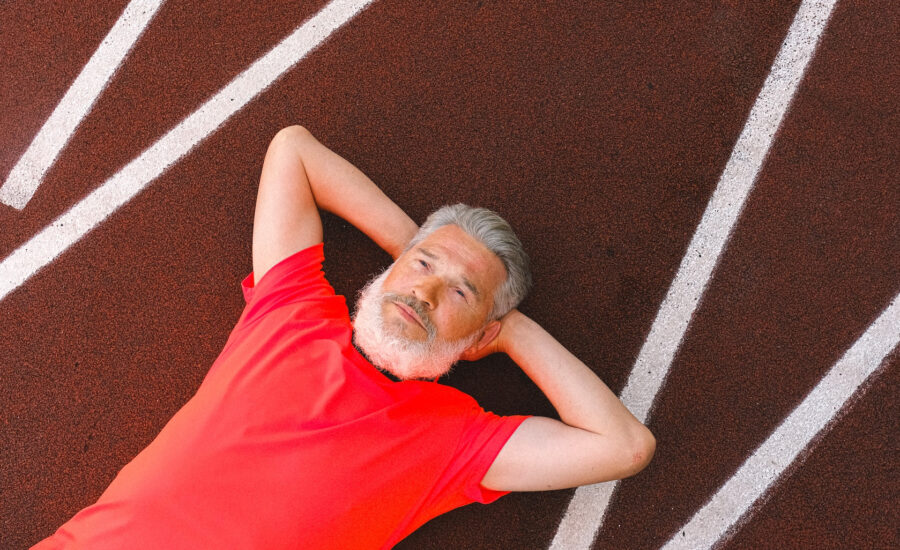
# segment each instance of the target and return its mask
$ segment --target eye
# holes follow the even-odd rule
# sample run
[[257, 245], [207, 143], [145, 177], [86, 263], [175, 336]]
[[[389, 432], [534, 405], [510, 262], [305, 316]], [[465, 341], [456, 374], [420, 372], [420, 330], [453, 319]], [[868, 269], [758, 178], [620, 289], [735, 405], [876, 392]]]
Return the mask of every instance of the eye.
[[465, 294], [462, 290], [458, 289], [455, 289], [456, 294], [457, 294], [464, 299], [466, 299], [466, 295]]
[[418, 260], [421, 265], [427, 269], [431, 266], [426, 261], [419, 259], [421, 260]]

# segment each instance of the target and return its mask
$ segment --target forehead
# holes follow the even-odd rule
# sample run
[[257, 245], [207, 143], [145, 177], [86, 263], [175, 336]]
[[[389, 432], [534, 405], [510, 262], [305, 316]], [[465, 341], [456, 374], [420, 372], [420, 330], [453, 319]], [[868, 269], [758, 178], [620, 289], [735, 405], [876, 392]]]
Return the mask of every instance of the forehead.
[[455, 225], [448, 225], [437, 229], [416, 246], [415, 250], [426, 250], [460, 271], [472, 281], [482, 292], [486, 291], [492, 293], [494, 289], [502, 283], [506, 276], [506, 272], [501, 260], [492, 252], [480, 242]]

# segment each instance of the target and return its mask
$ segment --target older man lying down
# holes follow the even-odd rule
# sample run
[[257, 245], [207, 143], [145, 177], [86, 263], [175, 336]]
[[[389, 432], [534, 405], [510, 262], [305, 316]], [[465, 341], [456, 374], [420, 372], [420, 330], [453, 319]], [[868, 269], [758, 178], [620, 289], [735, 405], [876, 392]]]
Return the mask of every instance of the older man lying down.
[[[85, 508], [34, 548], [139, 548], [388, 549], [433, 517], [472, 502], [489, 503], [510, 492], [560, 489], [630, 476], [644, 468], [654, 454], [655, 440], [596, 375], [537, 324], [516, 309], [532, 284], [527, 255], [509, 225], [493, 211], [458, 204], [437, 209], [420, 228], [369, 179], [298, 125], [278, 131], [267, 151], [258, 192], [253, 233], [253, 272], [241, 283], [246, 306], [223, 350], [195, 394], [141, 453], [122, 469], [96, 503]], [[471, 396], [436, 382], [458, 359], [475, 360], [500, 351], [509, 355], [548, 397], [563, 421], [537, 416], [499, 416], [483, 410]], [[324, 250], [319, 208], [342, 216], [394, 257], [394, 263], [364, 287], [351, 319], [344, 297], [337, 296], [322, 272]]]

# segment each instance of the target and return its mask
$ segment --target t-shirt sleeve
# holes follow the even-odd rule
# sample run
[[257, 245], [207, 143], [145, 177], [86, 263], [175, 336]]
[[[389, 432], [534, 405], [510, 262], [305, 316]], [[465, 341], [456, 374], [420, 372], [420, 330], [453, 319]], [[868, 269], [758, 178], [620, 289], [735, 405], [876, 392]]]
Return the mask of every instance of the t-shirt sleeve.
[[469, 475], [465, 476], [462, 488], [465, 495], [473, 501], [488, 504], [509, 493], [511, 491], [497, 491], [481, 487], [481, 481], [487, 473], [500, 451], [515, 431], [529, 415], [501, 416], [482, 410], [476, 418], [465, 437], [463, 450], [459, 457], [468, 467]]
[[325, 277], [322, 268], [324, 260], [324, 243], [318, 243], [285, 258], [267, 271], [258, 282], [254, 280], [255, 276], [252, 272], [241, 282], [241, 286], [246, 306], [238, 325], [246, 325], [281, 307], [300, 302], [309, 302], [308, 313], [323, 318], [347, 315], [346, 304], [342, 297], [337, 296]]
[[511, 491], [494, 491], [481, 486], [481, 481], [493, 463], [500, 451], [521, 423], [532, 415], [499, 416], [476, 406], [474, 411], [469, 416], [459, 444], [451, 462], [438, 483], [441, 502], [438, 507], [447, 510], [475, 502], [486, 504], [493, 502]]

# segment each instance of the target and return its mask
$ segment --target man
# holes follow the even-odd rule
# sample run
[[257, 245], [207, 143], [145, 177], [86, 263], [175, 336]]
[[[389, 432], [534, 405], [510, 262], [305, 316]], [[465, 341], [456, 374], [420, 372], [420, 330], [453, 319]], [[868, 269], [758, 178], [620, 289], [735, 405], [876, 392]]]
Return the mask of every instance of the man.
[[[472, 502], [490, 503], [509, 492], [560, 489], [630, 476], [644, 468], [654, 452], [655, 440], [594, 373], [515, 307], [530, 287], [527, 256], [506, 222], [490, 211], [458, 205], [434, 212], [421, 229], [364, 174], [316, 140], [306, 129], [295, 125], [277, 133], [266, 154], [258, 192], [253, 235], [253, 272], [241, 283], [247, 305], [221, 353], [195, 395], [164, 428], [157, 438], [119, 473], [97, 502], [81, 511], [35, 548], [256, 548], [363, 549], [389, 548], [434, 516]], [[507, 353], [547, 395], [563, 421], [535, 416], [498, 416], [483, 410], [469, 395], [435, 382], [459, 359], [474, 360], [496, 352]], [[396, 261], [361, 292], [352, 326], [344, 298], [337, 296], [322, 274], [323, 238], [319, 207], [347, 219], [393, 256]]]

